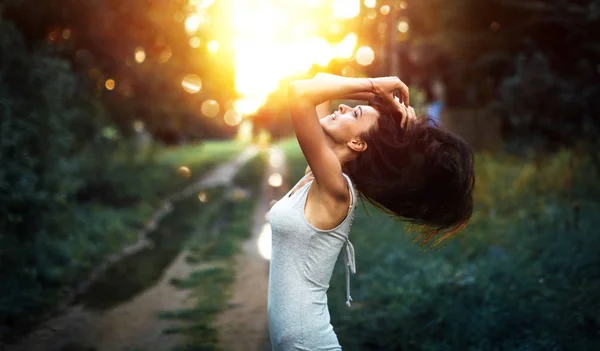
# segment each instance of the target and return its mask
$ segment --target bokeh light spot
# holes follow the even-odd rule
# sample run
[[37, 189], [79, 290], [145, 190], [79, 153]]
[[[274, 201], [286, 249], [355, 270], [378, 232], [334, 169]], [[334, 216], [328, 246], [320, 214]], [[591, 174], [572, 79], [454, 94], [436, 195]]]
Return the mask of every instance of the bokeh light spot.
[[242, 116], [234, 109], [230, 109], [225, 112], [224, 117], [224, 121], [227, 125], [232, 126], [238, 125], [242, 120]]
[[54, 42], [58, 41], [60, 34], [59, 30], [57, 29], [53, 29], [48, 33], [47, 38], [50, 42]]
[[208, 100], [207, 100], [202, 103], [201, 110], [202, 114], [208, 117], [214, 117], [218, 114], [220, 110], [220, 106], [217, 101], [210, 99]]
[[283, 165], [285, 159], [283, 154], [284, 153], [275, 149], [272, 149], [272, 151], [270, 154], [269, 158], [269, 162], [270, 166], [275, 168], [280, 167]]
[[193, 74], [187, 74], [182, 81], [182, 86], [185, 91], [191, 94], [193, 94], [197, 93], [201, 90], [202, 86], [202, 82], [201, 80], [197, 75]]
[[199, 37], [195, 36], [189, 39], [189, 43], [190, 47], [195, 48], [196, 48], [200, 47], [201, 43], [201, 39]]
[[133, 127], [135, 131], [139, 133], [143, 131], [145, 127], [143, 121], [139, 120], [135, 120], [133, 123]]
[[377, 13], [375, 9], [368, 9], [367, 11], [366, 18], [372, 20], [376, 18]]
[[390, 6], [388, 5], [382, 5], [380, 9], [380, 13], [383, 15], [388, 15], [390, 11]]
[[139, 64], [143, 63], [144, 62], [146, 58], [146, 54], [144, 49], [141, 47], [137, 47], [135, 50], [135, 61]]
[[356, 61], [359, 65], [366, 66], [371, 64], [374, 60], [374, 53], [373, 49], [367, 46], [362, 46], [357, 50], [356, 55]]
[[199, 28], [200, 25], [203, 21], [203, 17], [200, 16], [195, 14], [188, 17], [185, 21], [185, 27], [186, 31], [188, 34], [192, 34], [196, 32]]
[[407, 20], [405, 19], [399, 20], [397, 28], [399, 32], [404, 33], [408, 32], [409, 28], [409, 25]]
[[182, 177], [188, 179], [190, 178], [191, 174], [191, 172], [189, 168], [185, 166], [180, 166], [177, 170], [177, 174]]
[[375, 8], [375, 7], [377, 3], [377, 1], [375, 0], [364, 0], [365, 7], [368, 8]]
[[107, 90], [112, 90], [114, 89], [116, 84], [114, 80], [113, 79], [109, 79], [105, 81], [105, 86]]
[[166, 63], [172, 56], [172, 52], [170, 47], [169, 46], [165, 46], [160, 52], [159, 56], [158, 57], [158, 61], [161, 63]]
[[208, 195], [205, 191], [201, 191], [200, 193], [199, 191], [198, 197], [199, 201], [204, 203], [208, 202]]
[[219, 49], [220, 45], [217, 41], [213, 40], [212, 40], [207, 43], [207, 47], [208, 51], [212, 53], [216, 53]]
[[283, 181], [282, 177], [280, 173], [274, 173], [270, 175], [268, 179], [268, 184], [273, 187], [278, 187], [282, 185], [282, 181]]

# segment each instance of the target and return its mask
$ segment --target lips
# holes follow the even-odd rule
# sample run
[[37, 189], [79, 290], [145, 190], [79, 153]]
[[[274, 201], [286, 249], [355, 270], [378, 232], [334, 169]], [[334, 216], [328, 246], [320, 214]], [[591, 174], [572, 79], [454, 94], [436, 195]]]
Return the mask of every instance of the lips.
[[336, 118], [335, 114], [332, 114], [328, 116], [333, 120], [337, 119]]

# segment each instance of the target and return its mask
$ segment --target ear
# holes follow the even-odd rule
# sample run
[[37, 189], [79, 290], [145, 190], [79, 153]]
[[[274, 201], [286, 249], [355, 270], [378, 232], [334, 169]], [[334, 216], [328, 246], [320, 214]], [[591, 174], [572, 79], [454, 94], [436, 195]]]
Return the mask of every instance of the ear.
[[368, 146], [365, 142], [359, 139], [353, 139], [347, 143], [347, 146], [351, 149], [358, 152], [362, 152], [366, 150]]

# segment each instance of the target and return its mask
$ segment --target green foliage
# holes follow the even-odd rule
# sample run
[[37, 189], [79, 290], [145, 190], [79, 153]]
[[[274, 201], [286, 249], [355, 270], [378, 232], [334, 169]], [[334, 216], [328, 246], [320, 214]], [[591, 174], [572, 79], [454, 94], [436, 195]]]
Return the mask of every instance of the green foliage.
[[[0, 325], [4, 328], [2, 337], [11, 338], [18, 329], [30, 327], [39, 316], [62, 298], [67, 290], [79, 281], [106, 256], [137, 240], [138, 230], [143, 227], [163, 197], [181, 189], [239, 151], [242, 146], [234, 142], [214, 142], [174, 149], [153, 146], [150, 154], [140, 157], [133, 142], [123, 138], [107, 139], [102, 132], [102, 116], [85, 109], [78, 115], [78, 103], [87, 106], [80, 96], [69, 100], [63, 96], [51, 97], [58, 102], [66, 99], [65, 106], [55, 107], [71, 113], [44, 114], [49, 110], [43, 105], [27, 106], [27, 100], [16, 95], [9, 95], [7, 99], [14, 102], [7, 106], [3, 127], [9, 138], [0, 139], [2, 167], [0, 171], [0, 185], [4, 191], [0, 203], [5, 214], [0, 222], [0, 272], [3, 278], [0, 284], [3, 293], [0, 299]], [[91, 129], [91, 138], [81, 134], [80, 124], [92, 122], [95, 117], [98, 124]], [[190, 179], [178, 175], [176, 171], [180, 165], [188, 166], [192, 174]], [[29, 69], [26, 58], [22, 58], [20, 77], [27, 81]], [[35, 122], [43, 119], [50, 116], [49, 122], [61, 127], [53, 129]], [[56, 74], [64, 74], [68, 77], [70, 73], [51, 67]], [[48, 93], [59, 94], [59, 89], [51, 88]], [[12, 94], [12, 90], [7, 88], [1, 91]], [[39, 139], [34, 139], [34, 135], [44, 135]]]
[[[3, 292], [0, 304], [0, 325], [7, 323], [17, 314], [35, 311], [39, 305], [55, 298], [41, 293], [45, 287], [60, 285], [64, 279], [62, 269], [71, 264], [71, 253], [60, 245], [71, 236], [77, 224], [76, 216], [79, 209], [72, 200], [85, 183], [80, 177], [84, 161], [82, 148], [94, 134], [90, 128], [102, 124], [102, 110], [96, 110], [87, 96], [76, 93], [77, 77], [71, 72], [69, 63], [48, 53], [44, 46], [28, 50], [22, 36], [13, 26], [0, 18], [0, 49], [3, 53], [0, 63], [0, 98], [2, 109], [0, 148], [0, 190], [0, 210], [4, 213], [0, 222], [0, 273], [3, 277], [0, 288]], [[110, 230], [116, 224], [106, 224], [100, 219], [92, 231]]]
[[525, 150], [528, 146], [540, 150], [555, 150], [564, 145], [584, 144], [598, 159], [597, 140], [596, 136], [600, 130], [600, 125], [595, 117], [600, 108], [600, 87], [587, 77], [586, 69], [593, 74], [600, 74], [584, 61], [578, 62], [582, 77], [568, 77], [551, 68], [548, 56], [540, 52], [530, 57], [523, 54], [519, 55], [514, 74], [506, 77], [500, 86], [498, 96], [489, 106], [490, 112], [503, 117], [504, 134], [510, 137], [510, 145], [513, 151]]
[[[132, 122], [143, 121], [146, 129], [158, 139], [171, 144], [183, 142], [189, 138], [222, 137], [230, 134], [232, 130], [224, 125], [221, 118], [204, 118], [200, 112], [201, 103], [208, 98], [217, 100], [224, 107], [227, 100], [232, 98], [233, 76], [230, 68], [221, 67], [222, 57], [207, 53], [205, 44], [198, 48], [190, 47], [183, 20], [188, 14], [195, 11], [195, 7], [184, 1], [169, 1], [155, 2], [143, 0], [121, 1], [84, 1], [62, 0], [43, 2], [32, 0], [13, 0], [5, 5], [4, 16], [25, 34], [25, 42], [29, 45], [45, 42], [53, 52], [68, 61], [78, 75], [79, 81], [69, 86], [94, 94], [109, 112], [108, 117], [117, 129], [126, 136], [133, 135]], [[194, 95], [186, 93], [180, 85], [184, 77], [192, 73], [202, 77], [202, 90]], [[204, 28], [198, 34], [203, 43], [213, 39], [214, 32]], [[138, 64], [133, 57], [139, 47], [145, 52], [145, 59]], [[105, 81], [112, 78], [115, 82], [114, 90], [105, 90]], [[208, 17], [220, 7], [216, 4], [208, 10]], [[222, 108], [220, 112], [221, 117], [226, 109]]]
[[406, 13], [411, 22], [410, 39], [410, 50], [418, 60], [407, 60], [406, 79], [424, 83], [440, 77], [447, 87], [447, 104], [452, 107], [478, 107], [501, 119], [504, 137], [511, 152], [523, 154], [526, 149], [554, 151], [564, 146], [584, 144], [587, 152], [593, 152], [599, 159], [596, 135], [600, 129], [597, 116], [600, 111], [600, 89], [598, 85], [600, 52], [595, 34], [600, 31], [600, 2], [596, 0], [523, 0], [519, 1], [473, 0], [459, 0], [449, 3], [442, 0], [423, 0], [410, 3]]
[[[565, 349], [591, 350], [599, 347], [600, 304], [596, 294], [600, 288], [599, 219], [595, 214], [599, 212], [597, 175], [588, 158], [569, 151], [564, 151], [534, 162], [512, 156], [478, 154], [476, 160], [477, 183], [475, 212], [469, 225], [456, 239], [435, 250], [423, 250], [413, 243], [403, 225], [370, 207], [357, 209], [351, 237], [357, 256], [357, 274], [352, 277], [352, 308], [345, 307], [345, 282], [341, 258], [328, 293], [332, 323], [345, 350], [561, 350]], [[296, 141], [287, 141], [284, 145], [290, 161], [291, 179], [300, 179], [306, 165]]]

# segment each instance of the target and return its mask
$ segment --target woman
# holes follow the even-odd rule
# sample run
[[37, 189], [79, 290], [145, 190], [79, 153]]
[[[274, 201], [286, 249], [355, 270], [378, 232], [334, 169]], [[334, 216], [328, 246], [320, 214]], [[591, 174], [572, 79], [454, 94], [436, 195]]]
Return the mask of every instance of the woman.
[[[348, 239], [358, 195], [385, 212], [423, 227], [421, 237], [423, 245], [436, 238], [436, 242], [454, 234], [466, 224], [472, 213], [472, 192], [474, 181], [472, 150], [464, 141], [424, 119], [418, 119], [409, 104], [409, 90], [397, 77], [371, 78], [351, 78], [318, 74], [314, 79], [294, 82], [289, 87], [289, 102], [292, 120], [298, 141], [309, 166], [305, 175], [289, 192], [272, 207], [269, 214], [272, 230], [272, 250], [270, 266], [268, 309], [270, 335], [273, 350], [342, 350], [330, 321], [326, 292], [338, 254], [343, 248], [346, 265], [347, 304], [350, 305], [349, 271], [355, 272], [353, 247]], [[340, 98], [368, 100], [371, 104], [352, 107], [341, 104], [336, 112], [328, 114], [327, 101]], [[396, 90], [400, 90], [400, 99], [393, 97]]]

